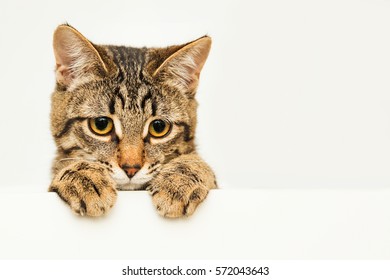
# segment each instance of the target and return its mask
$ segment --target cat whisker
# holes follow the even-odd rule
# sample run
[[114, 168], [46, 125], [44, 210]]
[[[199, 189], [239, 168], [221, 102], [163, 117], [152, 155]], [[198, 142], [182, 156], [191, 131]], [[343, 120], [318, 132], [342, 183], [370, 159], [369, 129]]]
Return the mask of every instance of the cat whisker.
[[152, 173], [158, 172], [161, 168], [161, 164], [157, 164], [159, 165], [154, 165], [154, 166], [150, 168], [146, 174], [149, 175], [154, 174]]
[[183, 159], [179, 162], [184, 163], [204, 163], [204, 161], [198, 160], [183, 160]]
[[[173, 171], [174, 170], [170, 171], [169, 169], [167, 173], [166, 171], [168, 170], [164, 170], [164, 174], [171, 175], [178, 175], [178, 174], [177, 170]], [[195, 177], [184, 174], [180, 173], [180, 176], [188, 179], [189, 180], [193, 180], [194, 178]], [[206, 187], [205, 186], [205, 185], [200, 182], [199, 183], [198, 185]]]
[[78, 160], [81, 158], [64, 158], [56, 161], [59, 162], [71, 160]]
[[95, 162], [97, 161], [93, 159], [83, 158], [64, 158], [56, 161], [58, 162], [72, 160], [81, 160], [91, 162]]

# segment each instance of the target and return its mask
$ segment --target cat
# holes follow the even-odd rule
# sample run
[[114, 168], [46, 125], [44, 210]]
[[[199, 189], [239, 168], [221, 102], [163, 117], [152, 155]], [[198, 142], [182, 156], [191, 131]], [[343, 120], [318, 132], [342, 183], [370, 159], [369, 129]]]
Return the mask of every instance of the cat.
[[48, 191], [57, 193], [62, 200], [66, 202], [75, 213], [84, 216], [101, 216], [114, 206], [117, 196], [117, 190], [147, 190], [151, 195], [153, 203], [159, 214], [165, 217], [173, 218], [192, 215], [197, 207], [206, 197], [210, 189], [217, 188], [214, 172], [196, 153], [194, 141], [195, 134], [197, 102], [195, 98], [200, 73], [208, 56], [211, 45], [211, 38], [206, 36], [182, 45], [176, 45], [163, 48], [140, 48], [106, 45], [95, 45], [84, 37], [79, 31], [67, 24], [57, 26], [53, 36], [53, 46], [56, 63], [56, 86], [51, 98], [51, 131], [57, 147], [57, 153], [52, 168], [52, 181]]

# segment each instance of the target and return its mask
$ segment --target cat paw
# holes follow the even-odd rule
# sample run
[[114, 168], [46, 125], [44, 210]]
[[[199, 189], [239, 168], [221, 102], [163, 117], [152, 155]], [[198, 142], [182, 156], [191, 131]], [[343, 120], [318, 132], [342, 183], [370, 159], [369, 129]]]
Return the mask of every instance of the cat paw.
[[115, 183], [104, 168], [96, 164], [86, 163], [82, 162], [67, 168], [61, 172], [54, 178], [49, 190], [49, 191], [56, 192], [62, 200], [66, 202], [76, 214], [96, 217], [105, 214], [108, 210], [112, 208], [116, 201], [117, 195], [115, 188]]
[[176, 189], [177, 188], [161, 187], [163, 188], [151, 190], [152, 200], [156, 208], [158, 213], [162, 216], [170, 218], [177, 218], [185, 216], [189, 216], [193, 214], [198, 205], [205, 199], [208, 193], [208, 190], [202, 187], [195, 187], [190, 190], [184, 191], [180, 188]]

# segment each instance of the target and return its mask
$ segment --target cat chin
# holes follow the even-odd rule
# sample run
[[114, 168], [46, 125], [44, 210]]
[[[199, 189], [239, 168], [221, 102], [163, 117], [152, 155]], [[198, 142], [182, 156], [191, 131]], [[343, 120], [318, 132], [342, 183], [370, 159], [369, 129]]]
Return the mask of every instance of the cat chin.
[[152, 176], [148, 175], [145, 175], [141, 172], [137, 174], [132, 178], [128, 182], [124, 183], [117, 182], [117, 189], [120, 190], [136, 190], [145, 189], [145, 185], [152, 179]]
[[130, 190], [139, 190], [144, 189], [145, 184], [141, 184], [131, 183], [132, 182], [125, 184], [121, 185], [117, 185], [117, 189], [120, 190], [125, 190], [123, 191]]

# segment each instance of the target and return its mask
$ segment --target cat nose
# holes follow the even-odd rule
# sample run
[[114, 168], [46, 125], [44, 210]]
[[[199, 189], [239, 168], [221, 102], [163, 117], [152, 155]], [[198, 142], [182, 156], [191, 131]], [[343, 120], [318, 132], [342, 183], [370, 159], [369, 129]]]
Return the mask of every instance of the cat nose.
[[129, 178], [131, 178], [141, 169], [141, 165], [140, 164], [128, 165], [130, 164], [125, 164], [120, 167], [125, 171], [125, 172]]

